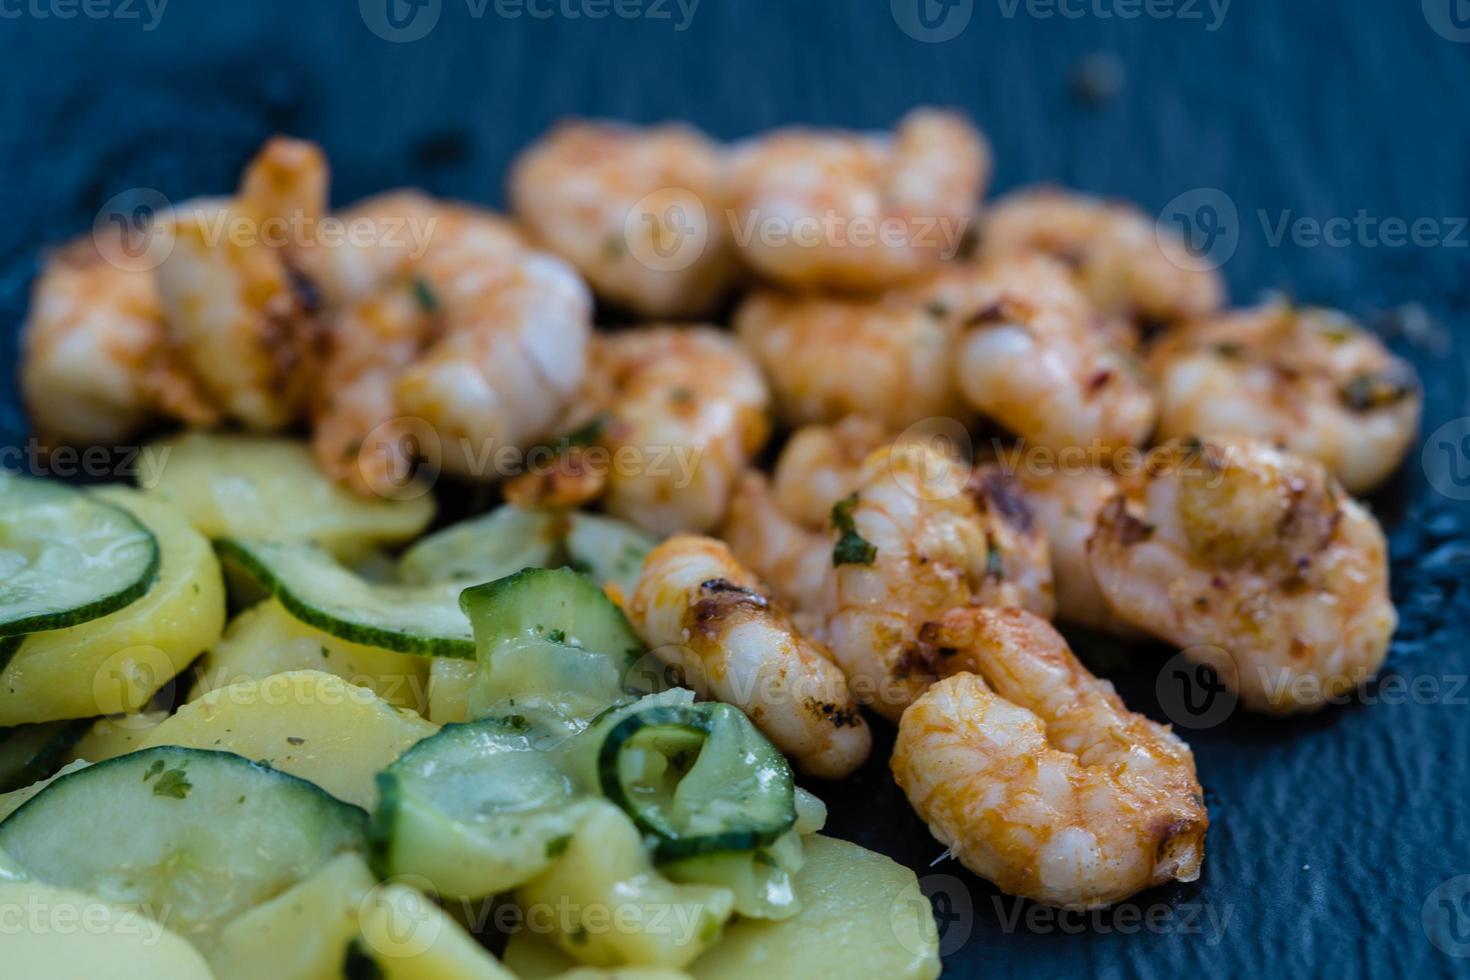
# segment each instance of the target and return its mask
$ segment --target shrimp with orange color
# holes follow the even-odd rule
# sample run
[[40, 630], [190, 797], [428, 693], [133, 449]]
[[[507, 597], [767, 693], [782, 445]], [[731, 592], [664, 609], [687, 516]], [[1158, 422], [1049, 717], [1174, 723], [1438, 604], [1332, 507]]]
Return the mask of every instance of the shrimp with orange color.
[[1088, 543], [1095, 529], [1098, 515], [1119, 492], [1118, 479], [1110, 472], [1100, 468], [1058, 466], [1044, 469], [1023, 464], [1007, 470], [1013, 472], [1023, 488], [1027, 501], [1045, 529], [1055, 587], [1058, 620], [1126, 638], [1136, 638], [1140, 633], [1113, 612], [1094, 579], [1088, 557]]
[[1084, 446], [1102, 457], [1119, 448], [1142, 444], [1155, 424], [1156, 401], [1131, 353], [1117, 344], [1060, 264], [1041, 256], [1027, 255], [984, 263], [968, 289], [963, 308], [972, 310], [954, 358], [958, 386], [972, 406], [1033, 444], [1053, 449]]
[[[1022, 606], [1049, 616], [1055, 607], [1045, 537], [1014, 483], [993, 466], [976, 470], [924, 443], [908, 442], [883, 447], [870, 454], [859, 470], [853, 493], [832, 507], [832, 526], [825, 534], [809, 531], [788, 517], [769, 498], [762, 499], [763, 483], [748, 480], [741, 488], [753, 498], [738, 500], [724, 531], [739, 557], [778, 588], [787, 587], [802, 614], [818, 622], [818, 635], [830, 646], [856, 697], [894, 721], [934, 678], [938, 650], [922, 638], [923, 626], [952, 609], [975, 605]], [[820, 581], [816, 577], [820, 556], [830, 563]]]
[[326, 209], [327, 163], [316, 145], [278, 137], [268, 141], [246, 168], [238, 194], [233, 199], [192, 201], [156, 219], [172, 244], [155, 273], [164, 318], [166, 359], [189, 381], [200, 414], [259, 430], [276, 430], [296, 422], [305, 411], [318, 363], [319, 336], [314, 297], [291, 264], [295, 249], [305, 246]]
[[204, 427], [231, 420], [253, 428], [276, 429], [298, 419], [314, 369], [317, 337], [311, 298], [290, 264], [293, 225], [305, 236], [324, 207], [326, 168], [318, 148], [308, 143], [274, 138], [249, 163], [235, 198], [190, 202], [153, 216], [146, 228], [147, 250], [135, 254], [130, 232], [111, 225], [95, 230], [90, 240], [76, 240], [49, 258], [38, 281], [23, 334], [22, 388], [38, 429], [47, 439], [80, 444], [117, 444], [165, 417]]
[[315, 409], [314, 451], [325, 470], [361, 490], [385, 490], [399, 483], [418, 454], [456, 474], [489, 479], [486, 462], [503, 445], [525, 449], [549, 435], [584, 380], [591, 314], [591, 295], [570, 267], [555, 257], [530, 250], [508, 220], [476, 208], [402, 192], [375, 198], [342, 215], [343, 220], [375, 229], [371, 245], [318, 251], [313, 266], [331, 300], [321, 395]]
[[1380, 525], [1318, 464], [1253, 439], [1173, 441], [1154, 454], [1142, 473], [1123, 482], [1123, 492], [1103, 509], [1089, 547], [1090, 568], [1109, 606], [1130, 623], [1183, 649], [1185, 655], [1214, 669], [1248, 709], [1273, 714], [1318, 710], [1366, 682], [1383, 663], [1398, 618], [1388, 592], [1387, 546]]
[[1146, 888], [1174, 881], [1194, 881], [1200, 875], [1208, 817], [1190, 748], [1169, 729], [1127, 709], [1110, 684], [1091, 675], [1048, 623], [1020, 609], [957, 609], [929, 625], [929, 641], [948, 652], [941, 662], [943, 677], [908, 708], [902, 717], [890, 766], [898, 783], [936, 838], [967, 867], [1008, 893], [1058, 907], [1085, 909], [1116, 904]]
[[699, 693], [740, 707], [771, 740], [814, 777], [834, 779], [847, 776], [867, 759], [872, 737], [842, 674], [823, 645], [803, 635], [783, 608], [718, 540], [678, 534], [649, 553], [629, 608], [631, 622], [655, 654], [681, 672], [683, 683]]
[[986, 212], [981, 231], [981, 256], [986, 259], [1034, 253], [1049, 254], [1074, 270], [1078, 284], [1103, 316], [1120, 317], [1149, 324], [1170, 323], [1207, 316], [1221, 307], [1226, 292], [1220, 275], [1189, 253], [1186, 242], [1171, 230], [1162, 227], [1133, 205], [1047, 187], [1036, 187], [1014, 192], [996, 201]]
[[29, 313], [22, 329], [21, 390], [36, 430], [48, 441], [83, 444], [117, 444], [145, 428], [158, 413], [148, 386], [149, 365], [162, 345], [163, 319], [151, 273], [111, 263], [93, 238], [81, 238], [50, 254], [34, 287]]
[[523, 152], [515, 162], [510, 179], [510, 196], [515, 215], [540, 243], [575, 266], [603, 299], [653, 319], [710, 315], [735, 284], [738, 272], [723, 207], [723, 149], [695, 129], [675, 124], [641, 128], [604, 122], [566, 121]]
[[1391, 354], [1376, 337], [1340, 313], [1277, 302], [1181, 327], [1162, 338], [1151, 354], [1149, 364], [1157, 380], [1161, 403], [1160, 437], [1168, 439], [1201, 433], [1217, 436], [1246, 436], [1267, 440], [1324, 463], [1353, 494], [1371, 490], [1391, 474], [1414, 444], [1422, 408], [1420, 385], [1412, 366]]
[[875, 297], [795, 295], [769, 290], [754, 290], [735, 312], [734, 329], [768, 376], [782, 419], [788, 424], [833, 423], [853, 413], [867, 415], [896, 430], [930, 417], [968, 418], [969, 414], [954, 378], [953, 353], [960, 328], [953, 318], [938, 312], [912, 289], [896, 289]]
[[524, 505], [576, 506], [600, 498], [606, 511], [658, 534], [710, 530], [724, 518], [734, 483], [769, 435], [769, 393], [758, 368], [729, 334], [712, 327], [651, 326], [623, 332], [600, 334], [595, 338], [587, 383], [565, 427], [572, 427], [586, 445], [569, 447], [548, 474], [533, 472], [513, 482], [507, 491], [513, 500]]
[[909, 280], [954, 257], [961, 245], [973, 214], [989, 181], [992, 155], [983, 137], [961, 115], [923, 108], [907, 114], [891, 135], [802, 129], [778, 130], [734, 147], [729, 186], [732, 230], [741, 259], [760, 275], [787, 286], [869, 291]]

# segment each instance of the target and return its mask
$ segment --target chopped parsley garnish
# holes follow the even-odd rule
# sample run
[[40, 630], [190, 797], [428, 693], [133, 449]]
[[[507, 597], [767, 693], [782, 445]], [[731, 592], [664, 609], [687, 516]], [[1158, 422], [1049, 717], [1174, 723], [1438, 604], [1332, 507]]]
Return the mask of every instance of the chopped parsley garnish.
[[547, 858], [554, 858], [559, 856], [565, 852], [571, 840], [571, 835], [564, 835], [554, 838], [547, 842], [545, 852]]
[[988, 546], [986, 568], [988, 575], [998, 580], [1004, 579], [1004, 557], [999, 547], [992, 543]]
[[876, 557], [877, 549], [857, 532], [852, 513], [858, 501], [858, 495], [855, 493], [833, 505], [831, 517], [834, 525], [841, 534], [833, 550], [833, 563], [834, 567], [846, 564], [872, 565]]
[[431, 314], [437, 313], [439, 306], [437, 297], [427, 282], [421, 278], [415, 278], [413, 285], [416, 300], [424, 312]]
[[175, 769], [169, 769], [159, 774], [152, 791], [154, 796], [168, 797], [176, 799], [185, 799], [192, 788], [192, 784], [187, 780], [182, 767]]

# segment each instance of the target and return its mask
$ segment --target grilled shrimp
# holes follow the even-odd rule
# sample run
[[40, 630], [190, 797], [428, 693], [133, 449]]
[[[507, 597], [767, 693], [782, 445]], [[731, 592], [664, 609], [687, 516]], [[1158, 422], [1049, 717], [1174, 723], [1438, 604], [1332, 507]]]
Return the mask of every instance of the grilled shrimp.
[[835, 425], [808, 425], [794, 432], [783, 447], [773, 471], [771, 483], [776, 505], [790, 518], [810, 528], [826, 528], [833, 504], [847, 496], [855, 489], [863, 462], [872, 451], [893, 440], [872, 417], [855, 415], [844, 418]]
[[[803, 529], [788, 518], [782, 531], [748, 527], [749, 520], [778, 522], [779, 508], [759, 498], [760, 484], [747, 481], [741, 490], [757, 495], [732, 509], [726, 532], [738, 556], [764, 577], [787, 586], [801, 611], [811, 616], [846, 674], [855, 696], [894, 721], [933, 679], [935, 650], [921, 638], [922, 627], [951, 609], [974, 605], [1022, 606], [1050, 616], [1054, 605], [1045, 538], [1015, 485], [996, 467], [974, 470], [920, 442], [881, 447], [869, 455], [858, 472], [855, 492], [832, 508], [833, 529], [823, 536]], [[823, 582], [815, 583], [816, 552], [830, 560]]]
[[1146, 888], [1172, 881], [1195, 881], [1200, 874], [1208, 819], [1190, 748], [1166, 727], [1128, 710], [1109, 683], [1090, 674], [1049, 624], [1020, 609], [957, 609], [930, 625], [929, 640], [944, 651], [943, 678], [903, 713], [891, 764], [896, 780], [936, 838], [967, 867], [1009, 893], [1054, 906], [1083, 909], [1115, 904]]
[[378, 490], [398, 483], [419, 453], [454, 473], [484, 478], [489, 450], [503, 446], [526, 447], [547, 435], [583, 380], [592, 300], [577, 275], [557, 258], [529, 250], [509, 221], [468, 205], [433, 201], [408, 191], [373, 198], [342, 216], [344, 221], [364, 223], [374, 231], [367, 245], [318, 251], [311, 265], [331, 305], [322, 391], [315, 410], [314, 450], [325, 469], [361, 489]]
[[442, 319], [442, 333], [400, 377], [395, 393], [401, 413], [427, 420], [443, 442], [443, 465], [453, 473], [482, 477], [482, 454], [492, 446], [526, 447], [549, 434], [584, 380], [591, 327], [591, 295], [572, 267], [550, 254], [515, 248], [516, 239], [502, 219], [470, 207], [454, 205], [444, 210], [420, 266], [428, 303]]
[[1411, 366], [1391, 354], [1378, 339], [1341, 314], [1323, 310], [1294, 308], [1284, 303], [1273, 303], [1184, 327], [1164, 337], [1150, 356], [1150, 366], [1160, 385], [1160, 438], [1184, 437], [1192, 433], [1262, 438], [1324, 463], [1351, 493], [1366, 493], [1389, 476], [1415, 442], [1422, 404], [1418, 380]]
[[[166, 358], [192, 383], [194, 398], [223, 420], [236, 421], [251, 429], [272, 430], [292, 424], [303, 413], [316, 369], [318, 336], [312, 297], [292, 268], [291, 258], [325, 210], [327, 171], [324, 157], [316, 145], [277, 137], [269, 141], [247, 167], [237, 197], [227, 200], [206, 200], [185, 204], [159, 219], [173, 246], [156, 270], [157, 287], [166, 322]], [[300, 236], [289, 233], [292, 225], [304, 229]]]
[[1378, 523], [1344, 492], [1323, 466], [1252, 439], [1174, 441], [1153, 455], [1141, 476], [1123, 482], [1123, 493], [1104, 507], [1089, 546], [1090, 568], [1109, 605], [1132, 624], [1184, 649], [1186, 655], [1211, 666], [1248, 709], [1275, 714], [1317, 709], [1357, 688], [1381, 666], [1398, 619], [1389, 597], [1386, 543]]
[[1129, 352], [1113, 344], [1062, 266], [1044, 257], [1032, 255], [998, 260], [983, 266], [966, 306], [974, 310], [954, 360], [959, 386], [971, 405], [1028, 441], [1047, 448], [1087, 447], [1101, 457], [1119, 448], [1143, 443], [1154, 423], [1155, 402]]
[[869, 415], [895, 431], [927, 417], [968, 417], [954, 378], [952, 355], [959, 328], [951, 317], [939, 316], [910, 290], [895, 290], [875, 298], [788, 295], [768, 290], [753, 292], [736, 311], [734, 325], [740, 339], [760, 363], [771, 383], [782, 420], [790, 425], [834, 422], [854, 412]]
[[603, 299], [650, 318], [710, 315], [734, 285], [738, 269], [723, 212], [723, 151], [703, 135], [685, 126], [667, 125], [640, 129], [609, 123], [574, 121], [563, 123], [517, 158], [510, 180], [510, 196], [515, 214], [540, 242], [575, 266]]
[[1224, 285], [1216, 270], [1199, 271], [1182, 238], [1162, 228], [1134, 206], [1040, 186], [1016, 192], [996, 201], [986, 214], [981, 231], [981, 256], [988, 258], [1038, 252], [1052, 256], [1074, 269], [1079, 285], [1103, 316], [1116, 316], [1149, 323], [1169, 323], [1206, 316], [1219, 308], [1224, 300]]
[[988, 145], [966, 119], [950, 113], [923, 109], [907, 114], [892, 135], [794, 129], [780, 130], [735, 147], [730, 180], [732, 230], [742, 259], [759, 274], [789, 286], [868, 290], [908, 280], [955, 255], [989, 179], [991, 160]]
[[824, 607], [832, 568], [832, 541], [823, 521], [821, 527], [810, 527], [793, 518], [778, 503], [766, 474], [748, 469], [736, 482], [720, 535], [729, 545], [737, 559], [754, 570], [790, 609], [804, 632], [816, 636], [823, 632], [823, 622], [820, 610]]
[[151, 271], [126, 269], [108, 262], [91, 236], [70, 243], [49, 256], [34, 287], [29, 313], [22, 331], [23, 353], [20, 380], [26, 404], [37, 431], [47, 440], [80, 444], [116, 444], [144, 429], [155, 416], [157, 407], [147, 385], [148, 368], [162, 342], [163, 322]]
[[1119, 494], [1119, 485], [1113, 473], [1100, 469], [1059, 467], [1046, 473], [1024, 466], [1017, 466], [1013, 471], [1023, 487], [1026, 499], [1045, 529], [1054, 581], [1058, 619], [1125, 638], [1137, 638], [1138, 632], [1113, 612], [1095, 581], [1088, 559], [1088, 542], [1095, 530], [1097, 517], [1107, 503]]
[[841, 672], [822, 645], [802, 635], [780, 604], [764, 591], [758, 579], [737, 562], [722, 542], [692, 535], [676, 535], [649, 553], [630, 605], [630, 621], [657, 656], [682, 670], [686, 683], [700, 694], [739, 706], [772, 741], [814, 777], [836, 779], [848, 775], [867, 759], [872, 737]]
[[510, 487], [511, 498], [524, 505], [575, 506], [601, 495], [605, 510], [658, 534], [709, 530], [724, 518], [734, 481], [769, 436], [769, 396], [760, 371], [731, 337], [714, 327], [653, 326], [595, 337], [589, 378], [571, 421], [591, 419], [581, 427], [610, 465], [592, 466], [592, 450], [572, 448], [550, 475], [531, 474]]

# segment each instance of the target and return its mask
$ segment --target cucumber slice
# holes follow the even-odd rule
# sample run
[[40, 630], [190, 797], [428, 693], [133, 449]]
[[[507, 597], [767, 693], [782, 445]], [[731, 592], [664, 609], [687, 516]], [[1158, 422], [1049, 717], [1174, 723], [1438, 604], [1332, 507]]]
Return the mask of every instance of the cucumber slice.
[[604, 795], [623, 808], [641, 829], [657, 838], [655, 857], [664, 862], [719, 852], [753, 850], [774, 843], [796, 823], [794, 781], [785, 757], [734, 706], [709, 702], [685, 707], [657, 707], [630, 713], [609, 730], [598, 751], [597, 770]]
[[255, 540], [223, 539], [215, 543], [220, 554], [245, 569], [297, 619], [324, 632], [355, 643], [408, 653], [461, 658], [475, 657], [475, 644], [468, 620], [459, 605], [460, 585], [448, 583], [415, 586], [371, 583], [344, 567], [327, 551], [314, 545]]
[[646, 556], [658, 543], [656, 539], [624, 522], [601, 516], [575, 512], [570, 517], [570, 526], [564, 543], [570, 566], [605, 589], [611, 584], [625, 597], [630, 597], [636, 588]]
[[442, 582], [460, 582], [468, 585], [493, 581], [529, 567], [551, 567], [561, 564], [561, 545], [567, 522], [566, 514], [505, 505], [485, 515], [458, 523], [421, 539], [406, 551], [399, 560], [396, 573], [401, 582], [418, 585]]
[[142, 596], [156, 579], [159, 565], [159, 546], [151, 533], [130, 513], [71, 487], [0, 472], [0, 636], [14, 636], [78, 625], [118, 610]]
[[138, 491], [118, 485], [98, 488], [93, 494], [129, 511], [147, 526], [161, 546], [159, 578], [144, 596], [111, 614], [76, 626], [27, 635], [0, 677], [0, 727], [67, 719], [131, 713], [143, 709], [158, 691], [220, 637], [225, 615], [225, 601], [218, 560], [208, 541], [182, 518]]
[[0, 730], [0, 793], [12, 792], [51, 776], [61, 767], [71, 749], [92, 726], [91, 719], [29, 725]]
[[659, 871], [671, 881], [712, 885], [729, 889], [733, 895], [735, 912], [744, 917], [778, 921], [792, 917], [801, 911], [801, 905], [795, 891], [794, 878], [805, 862], [801, 836], [792, 829], [768, 847], [752, 851], [736, 851], [706, 854], [662, 864]]
[[310, 783], [231, 753], [161, 746], [132, 753], [62, 776], [0, 824], [0, 847], [39, 881], [83, 891], [113, 903], [138, 905], [167, 912], [169, 927], [188, 936], [204, 935], [311, 874], [338, 853], [361, 846], [368, 821], [363, 810], [337, 800]]
[[504, 578], [464, 590], [459, 602], [473, 624], [477, 647], [483, 653], [508, 640], [544, 639], [602, 654], [624, 667], [632, 665], [647, 650], [619, 608], [597, 587], [573, 570], [528, 568]]
[[439, 733], [417, 744], [378, 776], [379, 801], [371, 831], [373, 865], [380, 875], [412, 874], [426, 877], [441, 894], [473, 899], [514, 888], [539, 874], [552, 862], [585, 815], [585, 794], [560, 763], [560, 754], [548, 745], [544, 734], [499, 718], [480, 722], [446, 725]]
[[631, 669], [645, 649], [621, 612], [592, 582], [568, 569], [526, 569], [511, 576], [464, 591], [460, 600], [474, 627], [478, 649], [478, 673], [467, 704], [472, 718], [517, 715], [543, 726], [580, 730], [589, 720], [609, 707], [646, 691], [629, 689]]

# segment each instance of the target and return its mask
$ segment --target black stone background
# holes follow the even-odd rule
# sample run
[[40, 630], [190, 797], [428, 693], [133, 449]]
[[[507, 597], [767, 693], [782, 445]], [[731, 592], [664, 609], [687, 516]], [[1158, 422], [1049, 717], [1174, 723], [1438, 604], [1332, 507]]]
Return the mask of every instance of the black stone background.
[[[690, 120], [723, 138], [794, 122], [880, 128], [918, 102], [960, 105], [984, 125], [997, 148], [999, 188], [1045, 179], [1135, 200], [1154, 213], [1191, 188], [1221, 188], [1237, 208], [1238, 247], [1224, 268], [1239, 303], [1272, 289], [1353, 311], [1379, 326], [1425, 376], [1427, 445], [1371, 503], [1391, 530], [1395, 597], [1404, 619], [1384, 677], [1360, 703], [1286, 723], [1240, 717], [1190, 734], [1213, 820], [1202, 880], [1141, 895], [1121, 911], [1059, 921], [1007, 900], [952, 862], [928, 867], [939, 851], [886, 775], [886, 732], [871, 766], [846, 785], [813, 787], [832, 804], [831, 830], [915, 867], [944, 918], [947, 976], [1435, 976], [1470, 973], [1470, 964], [1431, 945], [1423, 915], [1448, 949], [1470, 953], [1470, 881], [1435, 887], [1470, 870], [1470, 690], [1467, 510], [1456, 475], [1470, 470], [1466, 422], [1469, 384], [1467, 182], [1470, 178], [1470, 45], [1443, 37], [1470, 16], [1465, 0], [1236, 0], [1216, 30], [1204, 2], [1177, 0], [1173, 16], [1128, 16], [1134, 0], [1066, 0], [1064, 9], [1009, 0], [959, 0], [949, 15], [971, 19], [954, 40], [924, 44], [896, 26], [915, 0], [702, 0], [684, 31], [670, 1], [667, 18], [504, 17], [474, 0], [437, 0], [439, 23], [423, 40], [390, 44], [364, 26], [384, 3], [171, 0], [153, 30], [141, 0], [116, 0], [116, 17], [60, 19], [69, 0], [2, 0], [0, 29], [0, 358], [10, 364], [40, 248], [85, 230], [104, 201], [126, 188], [154, 187], [175, 200], [231, 187], [245, 159], [267, 134], [280, 130], [322, 141], [332, 160], [336, 204], [400, 183], [498, 205], [507, 161], [562, 114]], [[1361, 211], [1374, 218], [1430, 219], [1446, 240], [1436, 247], [1391, 247], [1365, 231], [1343, 247], [1272, 241], [1267, 228], [1283, 216], [1351, 219]], [[1164, 719], [1154, 688], [1168, 650], [1079, 645], [1136, 709]], [[0, 384], [0, 447], [20, 447], [27, 433], [12, 384]], [[1087, 98], [1075, 82], [1081, 65], [1125, 75], [1113, 97]]]

